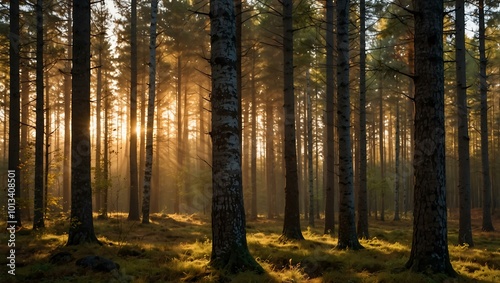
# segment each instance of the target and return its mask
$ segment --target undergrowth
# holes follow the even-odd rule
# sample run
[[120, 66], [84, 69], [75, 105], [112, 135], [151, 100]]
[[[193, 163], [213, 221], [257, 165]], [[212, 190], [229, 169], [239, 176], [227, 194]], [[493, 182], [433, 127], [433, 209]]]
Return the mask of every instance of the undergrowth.
[[[409, 257], [412, 236], [411, 231], [412, 224], [410, 218], [396, 222], [370, 219], [370, 231], [372, 238], [359, 241], [366, 249], [357, 251], [340, 251], [335, 249], [336, 239], [322, 233], [321, 223], [314, 228], [309, 227], [303, 222], [305, 241], [280, 243], [278, 239], [282, 228], [282, 219], [269, 220], [262, 218], [248, 222], [247, 238], [250, 251], [265, 270], [264, 275], [249, 272], [231, 275], [207, 268], [211, 251], [211, 234], [209, 217], [199, 215], [175, 215], [156, 214], [151, 216], [151, 224], [126, 221], [126, 214], [114, 213], [106, 220], [98, 220], [94, 222], [96, 234], [103, 245], [89, 245], [66, 247], [68, 224], [63, 215], [54, 220], [47, 219], [45, 230], [34, 232], [28, 226], [16, 232], [16, 276], [7, 275], [5, 256], [1, 258], [0, 263], [3, 267], [0, 276], [0, 282], [285, 282], [474, 282], [500, 282], [500, 232], [481, 232], [479, 227], [473, 225], [474, 248], [452, 245], [457, 236], [457, 222], [452, 219], [449, 224], [449, 247], [452, 264], [460, 276], [456, 278], [448, 278], [443, 275], [428, 275], [409, 272], [404, 266]], [[75, 260], [88, 255], [98, 255], [112, 260], [120, 265], [120, 270], [109, 273], [96, 272], [75, 265]], [[49, 263], [50, 256], [62, 251], [71, 253], [73, 258], [70, 262], [62, 264]], [[0, 235], [0, 250], [3, 255], [8, 255], [7, 234], [4, 230]], [[495, 222], [500, 228], [500, 219], [496, 218]]]

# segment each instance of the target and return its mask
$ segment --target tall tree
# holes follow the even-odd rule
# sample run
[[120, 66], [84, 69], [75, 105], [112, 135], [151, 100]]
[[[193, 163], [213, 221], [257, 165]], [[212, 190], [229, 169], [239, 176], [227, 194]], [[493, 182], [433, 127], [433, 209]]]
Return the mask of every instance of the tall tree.
[[295, 122], [295, 106], [293, 70], [293, 21], [292, 17], [293, 9], [293, 0], [285, 0], [282, 2], [283, 6], [283, 49], [284, 71], [284, 129], [285, 133], [284, 150], [286, 183], [285, 188], [285, 206], [284, 223], [281, 240], [294, 239], [303, 239], [300, 227], [299, 192], [298, 181], [296, 143]]
[[415, 36], [414, 40], [415, 60], [415, 127], [414, 176], [415, 180], [414, 195], [414, 211], [412, 249], [406, 267], [415, 272], [424, 272], [429, 271], [451, 275], [456, 274], [451, 265], [448, 250], [445, 173], [444, 112], [444, 72], [443, 49], [443, 1], [415, 0]]
[[400, 189], [400, 113], [399, 100], [396, 100], [396, 121], [395, 144], [395, 165], [394, 188], [394, 216], [393, 221], [400, 221], [400, 207], [399, 203]]
[[71, 75], [70, 77], [71, 70], [72, 48], [70, 47], [72, 44], [72, 0], [67, 0], [67, 44], [68, 44], [64, 74], [65, 74], [63, 83], [64, 87], [64, 146], [63, 153], [64, 151], [63, 168], [63, 211], [68, 212], [70, 207], [71, 179], [71, 130], [70, 126], [71, 120], [70, 121], [71, 113]]
[[334, 88], [335, 84], [334, 79], [334, 62], [333, 58], [334, 50], [334, 34], [333, 30], [334, 14], [334, 7], [333, 0], [326, 0], [326, 84], [326, 165], [325, 198], [326, 202], [325, 207], [325, 223], [324, 234], [334, 235], [335, 217], [334, 203], [335, 199], [334, 189], [335, 185], [335, 173], [334, 171], [335, 161], [334, 150], [335, 152], [334, 139]]
[[44, 191], [43, 173], [44, 169], [44, 157], [43, 153], [44, 137], [44, 74], [43, 48], [44, 44], [43, 40], [43, 0], [37, 0], [36, 6], [36, 87], [36, 130], [35, 153], [35, 179], [34, 202], [34, 210], [33, 229], [44, 228], [44, 207], [43, 203]]
[[71, 198], [71, 215], [69, 232], [67, 245], [78, 245], [84, 243], [99, 243], [95, 235], [94, 230], [92, 212], [91, 164], [90, 119], [90, 37], [91, 14], [90, 0], [73, 0], [73, 48], [72, 91], [72, 138], [71, 145], [72, 149]]
[[485, 29], [484, 6], [484, 0], [479, 0], [479, 36], [480, 72], [479, 76], [480, 80], [480, 101], [481, 145], [481, 152], [483, 185], [483, 196], [482, 231], [494, 231], [491, 216], [491, 207], [492, 199], [491, 192], [492, 194], [490, 174], [489, 156], [488, 133], [488, 124], [487, 117], [488, 107], [487, 94], [488, 90], [486, 70], [487, 65], [487, 61], [485, 53]]
[[337, 103], [338, 107], [337, 112], [339, 144], [339, 217], [338, 242], [337, 249], [363, 249], [357, 238], [356, 229], [354, 199], [352, 158], [350, 128], [350, 110], [349, 76], [349, 0], [341, 0], [337, 2], [337, 52], [338, 56], [337, 71]]
[[366, 16], [366, 9], [365, 0], [360, 0], [360, 67], [359, 104], [359, 136], [358, 140], [359, 144], [359, 167], [357, 176], [358, 176], [359, 191], [358, 194], [358, 215], [357, 232], [359, 238], [369, 238], [368, 225], [368, 208], [367, 185], [367, 161], [366, 128], [366, 40], [365, 36], [366, 32], [365, 20]]
[[149, 223], [150, 205], [150, 198], [153, 157], [153, 137], [154, 115], [156, 88], [156, 31], [158, 8], [158, 0], [151, 0], [151, 15], [150, 38], [150, 42], [149, 46], [150, 50], [149, 67], [149, 97], [147, 113], [146, 155], [143, 196], [142, 205], [142, 223]]
[[16, 174], [14, 179], [15, 183], [15, 215], [9, 214], [9, 221], [15, 221], [15, 223], [10, 223], [16, 227], [22, 227], [21, 216], [21, 188], [19, 147], [20, 143], [20, 77], [19, 73], [20, 67], [20, 44], [19, 21], [19, 1], [17, 0], [10, 1], [9, 11], [10, 17], [9, 39], [10, 43], [9, 48], [10, 74], [10, 87], [9, 118], [9, 157], [8, 162], [9, 170], [13, 170]]
[[312, 105], [311, 96], [309, 88], [310, 78], [310, 71], [308, 67], [306, 70], [306, 81], [307, 79], [306, 88], [306, 94], [305, 92], [307, 103], [306, 102], [307, 112], [306, 110], [307, 118], [307, 155], [308, 159], [307, 163], [308, 171], [309, 207], [308, 216], [308, 223], [310, 227], [314, 227], [315, 223], [314, 218], [314, 191], [313, 182], [314, 178], [313, 171], [313, 125]]
[[131, 75], [130, 82], [131, 86], [130, 91], [130, 110], [129, 147], [130, 145], [129, 152], [130, 182], [129, 209], [128, 220], [140, 220], [139, 210], [138, 187], [137, 151], [137, 75], [137, 0], [131, 0], [131, 35], [130, 40], [131, 56]]
[[211, 266], [218, 269], [223, 269], [233, 272], [252, 270], [262, 271], [262, 269], [249, 253], [246, 240], [245, 213], [243, 201], [241, 167], [241, 150], [239, 138], [241, 129], [238, 122], [241, 116], [238, 110], [237, 76], [236, 67], [237, 59], [235, 41], [235, 20], [233, 0], [210, 0], [211, 44], [212, 95], [211, 99], [212, 109], [212, 185], [213, 189], [212, 206], [212, 243]]
[[472, 247], [473, 243], [471, 224], [471, 210], [470, 187], [470, 164], [469, 147], [468, 120], [466, 72], [465, 47], [465, 23], [464, 0], [456, 0], [455, 18], [455, 25], [456, 37], [455, 35], [456, 77], [457, 105], [458, 131], [458, 178], [459, 206], [459, 222], [458, 245], [466, 244]]

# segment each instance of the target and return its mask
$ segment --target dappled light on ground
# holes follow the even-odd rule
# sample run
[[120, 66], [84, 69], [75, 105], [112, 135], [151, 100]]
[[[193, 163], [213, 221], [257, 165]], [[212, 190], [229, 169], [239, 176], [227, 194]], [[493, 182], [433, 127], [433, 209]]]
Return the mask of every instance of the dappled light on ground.
[[[399, 222], [387, 221], [383, 222], [371, 219], [371, 239], [360, 241], [366, 249], [357, 251], [342, 251], [335, 249], [337, 239], [322, 234], [323, 227], [310, 228], [303, 222], [305, 241], [280, 243], [278, 239], [281, 232], [282, 219], [269, 220], [261, 218], [247, 223], [247, 238], [250, 252], [265, 269], [264, 275], [247, 272], [234, 275], [222, 274], [208, 267], [211, 251], [210, 217], [204, 215], [160, 214], [151, 215], [151, 224], [127, 221], [127, 214], [112, 213], [108, 220], [94, 220], [96, 233], [103, 246], [89, 245], [66, 247], [68, 224], [63, 214], [55, 221], [47, 221], [47, 230], [35, 232], [26, 227], [17, 232], [17, 264], [16, 277], [0, 274], [1, 282], [107, 282], [444, 282], [500, 282], [500, 233], [474, 231], [475, 248], [452, 245], [456, 235], [456, 224], [452, 218], [450, 222], [449, 246], [452, 264], [461, 277], [452, 280], [439, 275], [414, 274], [403, 268], [409, 256], [411, 245], [411, 219], [405, 219]], [[119, 271], [104, 273], [77, 266], [74, 261], [89, 255], [95, 255], [110, 259], [120, 265]], [[68, 252], [73, 256], [67, 263], [49, 263], [51, 256], [60, 252]], [[0, 246], [0, 252], [7, 254], [7, 246]], [[6, 233], [2, 232], [0, 241], [6, 242]]]

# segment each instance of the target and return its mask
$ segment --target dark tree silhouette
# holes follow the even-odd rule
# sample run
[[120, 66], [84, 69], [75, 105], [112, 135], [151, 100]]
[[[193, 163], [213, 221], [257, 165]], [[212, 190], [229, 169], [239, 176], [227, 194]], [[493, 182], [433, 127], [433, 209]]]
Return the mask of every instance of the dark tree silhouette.
[[95, 235], [94, 230], [92, 212], [91, 164], [90, 121], [90, 30], [91, 23], [90, 18], [91, 13], [90, 4], [90, 0], [73, 0], [73, 46], [72, 93], [72, 137], [71, 146], [72, 150], [71, 171], [71, 215], [69, 232], [67, 245], [78, 245], [84, 243], [99, 243]]

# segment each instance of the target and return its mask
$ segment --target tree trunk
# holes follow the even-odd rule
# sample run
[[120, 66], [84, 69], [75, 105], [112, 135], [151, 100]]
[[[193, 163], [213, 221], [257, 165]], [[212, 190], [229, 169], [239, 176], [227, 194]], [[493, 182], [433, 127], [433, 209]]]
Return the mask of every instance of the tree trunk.
[[[20, 132], [20, 79], [19, 72], [20, 62], [19, 19], [19, 1], [15, 0], [10, 1], [9, 13], [10, 19], [10, 31], [9, 38], [10, 44], [9, 48], [10, 72], [10, 91], [9, 114], [9, 154], [8, 165], [9, 171], [15, 174], [14, 178], [8, 180], [9, 184], [8, 190], [9, 196], [9, 200], [14, 198], [14, 211], [10, 210], [13, 203], [9, 202], [8, 213], [8, 224], [10, 228], [12, 224], [16, 228], [22, 227], [21, 216], [21, 187], [19, 150]], [[10, 185], [13, 180], [14, 186]], [[9, 173], [9, 179], [11, 177]], [[13, 192], [11, 188], [14, 188]]]
[[337, 249], [351, 249], [355, 250], [363, 248], [357, 239], [356, 229], [354, 199], [352, 158], [350, 128], [350, 116], [351, 110], [350, 108], [349, 79], [349, 0], [338, 0], [337, 5], [337, 52], [338, 56], [337, 75], [337, 102], [338, 108], [337, 112], [339, 145], [339, 223]]
[[182, 91], [182, 58], [180, 53], [177, 58], [177, 121], [177, 169], [177, 181], [174, 188], [174, 213], [180, 213], [180, 197], [183, 180], [183, 170], [184, 166], [183, 161], [183, 156], [182, 133], [182, 104], [181, 99]]
[[[383, 101], [384, 89], [383, 79], [384, 79], [381, 75], [379, 78], [379, 139], [380, 139], [379, 143], [380, 165], [380, 175], [381, 181], [379, 189], [380, 189], [381, 201], [380, 220], [385, 222], [385, 203], [384, 203], [386, 183], [385, 176], [385, 166], [384, 145], [385, 147], [384, 139], [385, 133], [384, 124], [385, 122], [383, 110], [384, 110]], [[377, 201], [377, 199], [374, 200]]]
[[[110, 185], [109, 176], [109, 121], [108, 123], [109, 115], [109, 107], [110, 109], [109, 100], [109, 93], [106, 85], [104, 96], [104, 140], [103, 163], [103, 173], [102, 178], [103, 182], [102, 189], [102, 207], [100, 211], [100, 215], [99, 215], [101, 219], [108, 219], [108, 205], [109, 183]], [[107, 72], [105, 75], [105, 79], [107, 79]]]
[[455, 22], [456, 38], [455, 49], [456, 47], [456, 77], [458, 132], [458, 160], [459, 172], [458, 176], [459, 208], [459, 221], [458, 244], [461, 245], [466, 244], [470, 247], [473, 247], [473, 242], [471, 224], [471, 210], [470, 187], [470, 165], [469, 146], [468, 123], [467, 94], [466, 93], [467, 89], [466, 76], [466, 63], [465, 56], [466, 52], [465, 43], [465, 28], [464, 5], [464, 0], [456, 0], [456, 18]]
[[137, 0], [132, 0], [131, 5], [131, 38], [130, 42], [131, 50], [131, 81], [130, 104], [130, 126], [129, 130], [130, 136], [129, 160], [130, 174], [129, 209], [128, 220], [135, 221], [140, 220], [139, 210], [138, 187], [137, 151]]
[[313, 156], [313, 138], [312, 107], [311, 96], [309, 86], [309, 79], [310, 75], [309, 72], [309, 68], [306, 71], [306, 88], [307, 110], [307, 139], [308, 175], [309, 202], [308, 221], [310, 228], [315, 226], [314, 216], [315, 218], [314, 209], [314, 193]]
[[256, 72], [255, 67], [256, 55], [254, 49], [252, 53], [251, 78], [251, 113], [252, 117], [251, 128], [251, 188], [251, 212], [250, 219], [254, 220], [257, 219], [258, 214], [257, 209], [257, 134], [256, 136], [257, 128], [257, 112], [256, 87], [255, 76]]
[[295, 127], [295, 111], [293, 69], [293, 24], [292, 20], [293, 4], [293, 0], [283, 0], [283, 45], [284, 67], [284, 111], [285, 115], [284, 124], [284, 150], [286, 178], [285, 193], [285, 207], [284, 224], [282, 234], [280, 238], [284, 241], [288, 239], [303, 239], [300, 227], [299, 194], [297, 167], [296, 138]]
[[276, 202], [276, 184], [275, 169], [274, 136], [274, 119], [273, 102], [272, 98], [268, 97], [266, 105], [266, 167], [267, 189], [268, 215], [268, 219], [272, 219], [277, 215]]
[[34, 210], [33, 229], [44, 228], [44, 184], [43, 180], [44, 162], [43, 148], [44, 140], [44, 85], [43, 75], [44, 77], [43, 62], [43, 0], [37, 0], [36, 7], [37, 30], [36, 35], [36, 106], [36, 130], [35, 153], [35, 179], [34, 202]]
[[400, 204], [399, 200], [400, 192], [400, 117], [399, 104], [399, 100], [397, 100], [396, 111], [396, 122], [395, 145], [395, 178], [394, 183], [395, 181], [394, 188], [394, 221], [400, 221]]
[[359, 106], [360, 110], [359, 117], [359, 135], [358, 139], [359, 143], [359, 158], [358, 181], [359, 185], [358, 200], [358, 218], [357, 229], [358, 237], [360, 238], [369, 239], [368, 222], [367, 174], [366, 123], [366, 44], [365, 33], [366, 29], [365, 24], [366, 11], [365, 0], [360, 0], [360, 79], [360, 89]]
[[103, 39], [104, 35], [102, 34], [103, 30], [100, 30], [98, 37], [99, 42], [97, 47], [98, 65], [96, 79], [96, 138], [95, 145], [96, 149], [95, 164], [95, 172], [94, 176], [95, 180], [95, 198], [96, 210], [99, 214], [102, 207], [102, 200], [101, 200], [103, 180], [102, 179], [101, 156], [101, 111], [102, 89], [102, 61], [103, 43]]
[[71, 78], [70, 74], [71, 70], [72, 48], [70, 47], [72, 44], [72, 0], [68, 0], [67, 3], [68, 14], [67, 27], [68, 32], [67, 39], [68, 48], [67, 49], [67, 60], [65, 66], [65, 74], [63, 83], [64, 85], [64, 115], [65, 119], [64, 126], [64, 148], [63, 171], [63, 211], [68, 212], [70, 208], [71, 180], [71, 136], [70, 127], [71, 119], [70, 121], [71, 111]]
[[485, 33], [484, 10], [484, 0], [479, 0], [479, 42], [480, 64], [480, 96], [481, 106], [480, 110], [481, 118], [481, 152], [483, 185], [483, 212], [482, 231], [494, 231], [491, 215], [491, 205], [492, 201], [491, 190], [490, 168], [489, 161], [489, 155], [487, 115], [488, 107], [487, 94], [488, 90], [486, 70], [487, 65], [487, 61], [485, 53]]
[[241, 167], [241, 150], [240, 146], [238, 120], [241, 116], [238, 110], [238, 100], [236, 70], [235, 23], [233, 0], [212, 0], [210, 4], [211, 30], [211, 46], [212, 92], [212, 175], [213, 196], [212, 205], [212, 243], [211, 266], [218, 269], [224, 269], [232, 273], [249, 270], [264, 271], [249, 253], [246, 240], [245, 213], [243, 201]]
[[142, 223], [149, 223], [150, 205], [150, 199], [151, 183], [153, 160], [153, 139], [154, 113], [156, 89], [156, 84], [155, 80], [156, 76], [156, 31], [158, 7], [158, 0], [151, 0], [151, 14], [150, 37], [150, 42], [149, 47], [150, 51], [149, 66], [149, 97], [147, 113], [147, 116], [146, 153], [143, 196], [142, 209]]
[[89, 0], [74, 0], [73, 3], [73, 47], [72, 92], [72, 140], [71, 144], [72, 148], [72, 170], [71, 219], [67, 245], [78, 245], [84, 243], [99, 243], [94, 232], [92, 212], [91, 164], [90, 119], [90, 19], [91, 9]]
[[432, 1], [419, 0], [415, 2], [415, 39], [414, 43], [415, 51], [415, 132], [414, 171], [415, 175], [413, 235], [411, 254], [406, 267], [415, 272], [424, 272], [445, 273], [451, 276], [456, 275], [450, 262], [447, 235], [447, 218], [446, 199], [444, 109], [444, 74], [443, 51], [443, 0]]
[[334, 62], [333, 58], [334, 50], [334, 35], [333, 31], [334, 11], [334, 7], [333, 0], [326, 0], [326, 147], [326, 167], [325, 171], [326, 175], [325, 186], [325, 223], [324, 234], [334, 235], [335, 227], [335, 212], [334, 208], [335, 194], [334, 190], [335, 184], [335, 175], [334, 171], [335, 161], [334, 130], [334, 88], [335, 84], [334, 69]]

